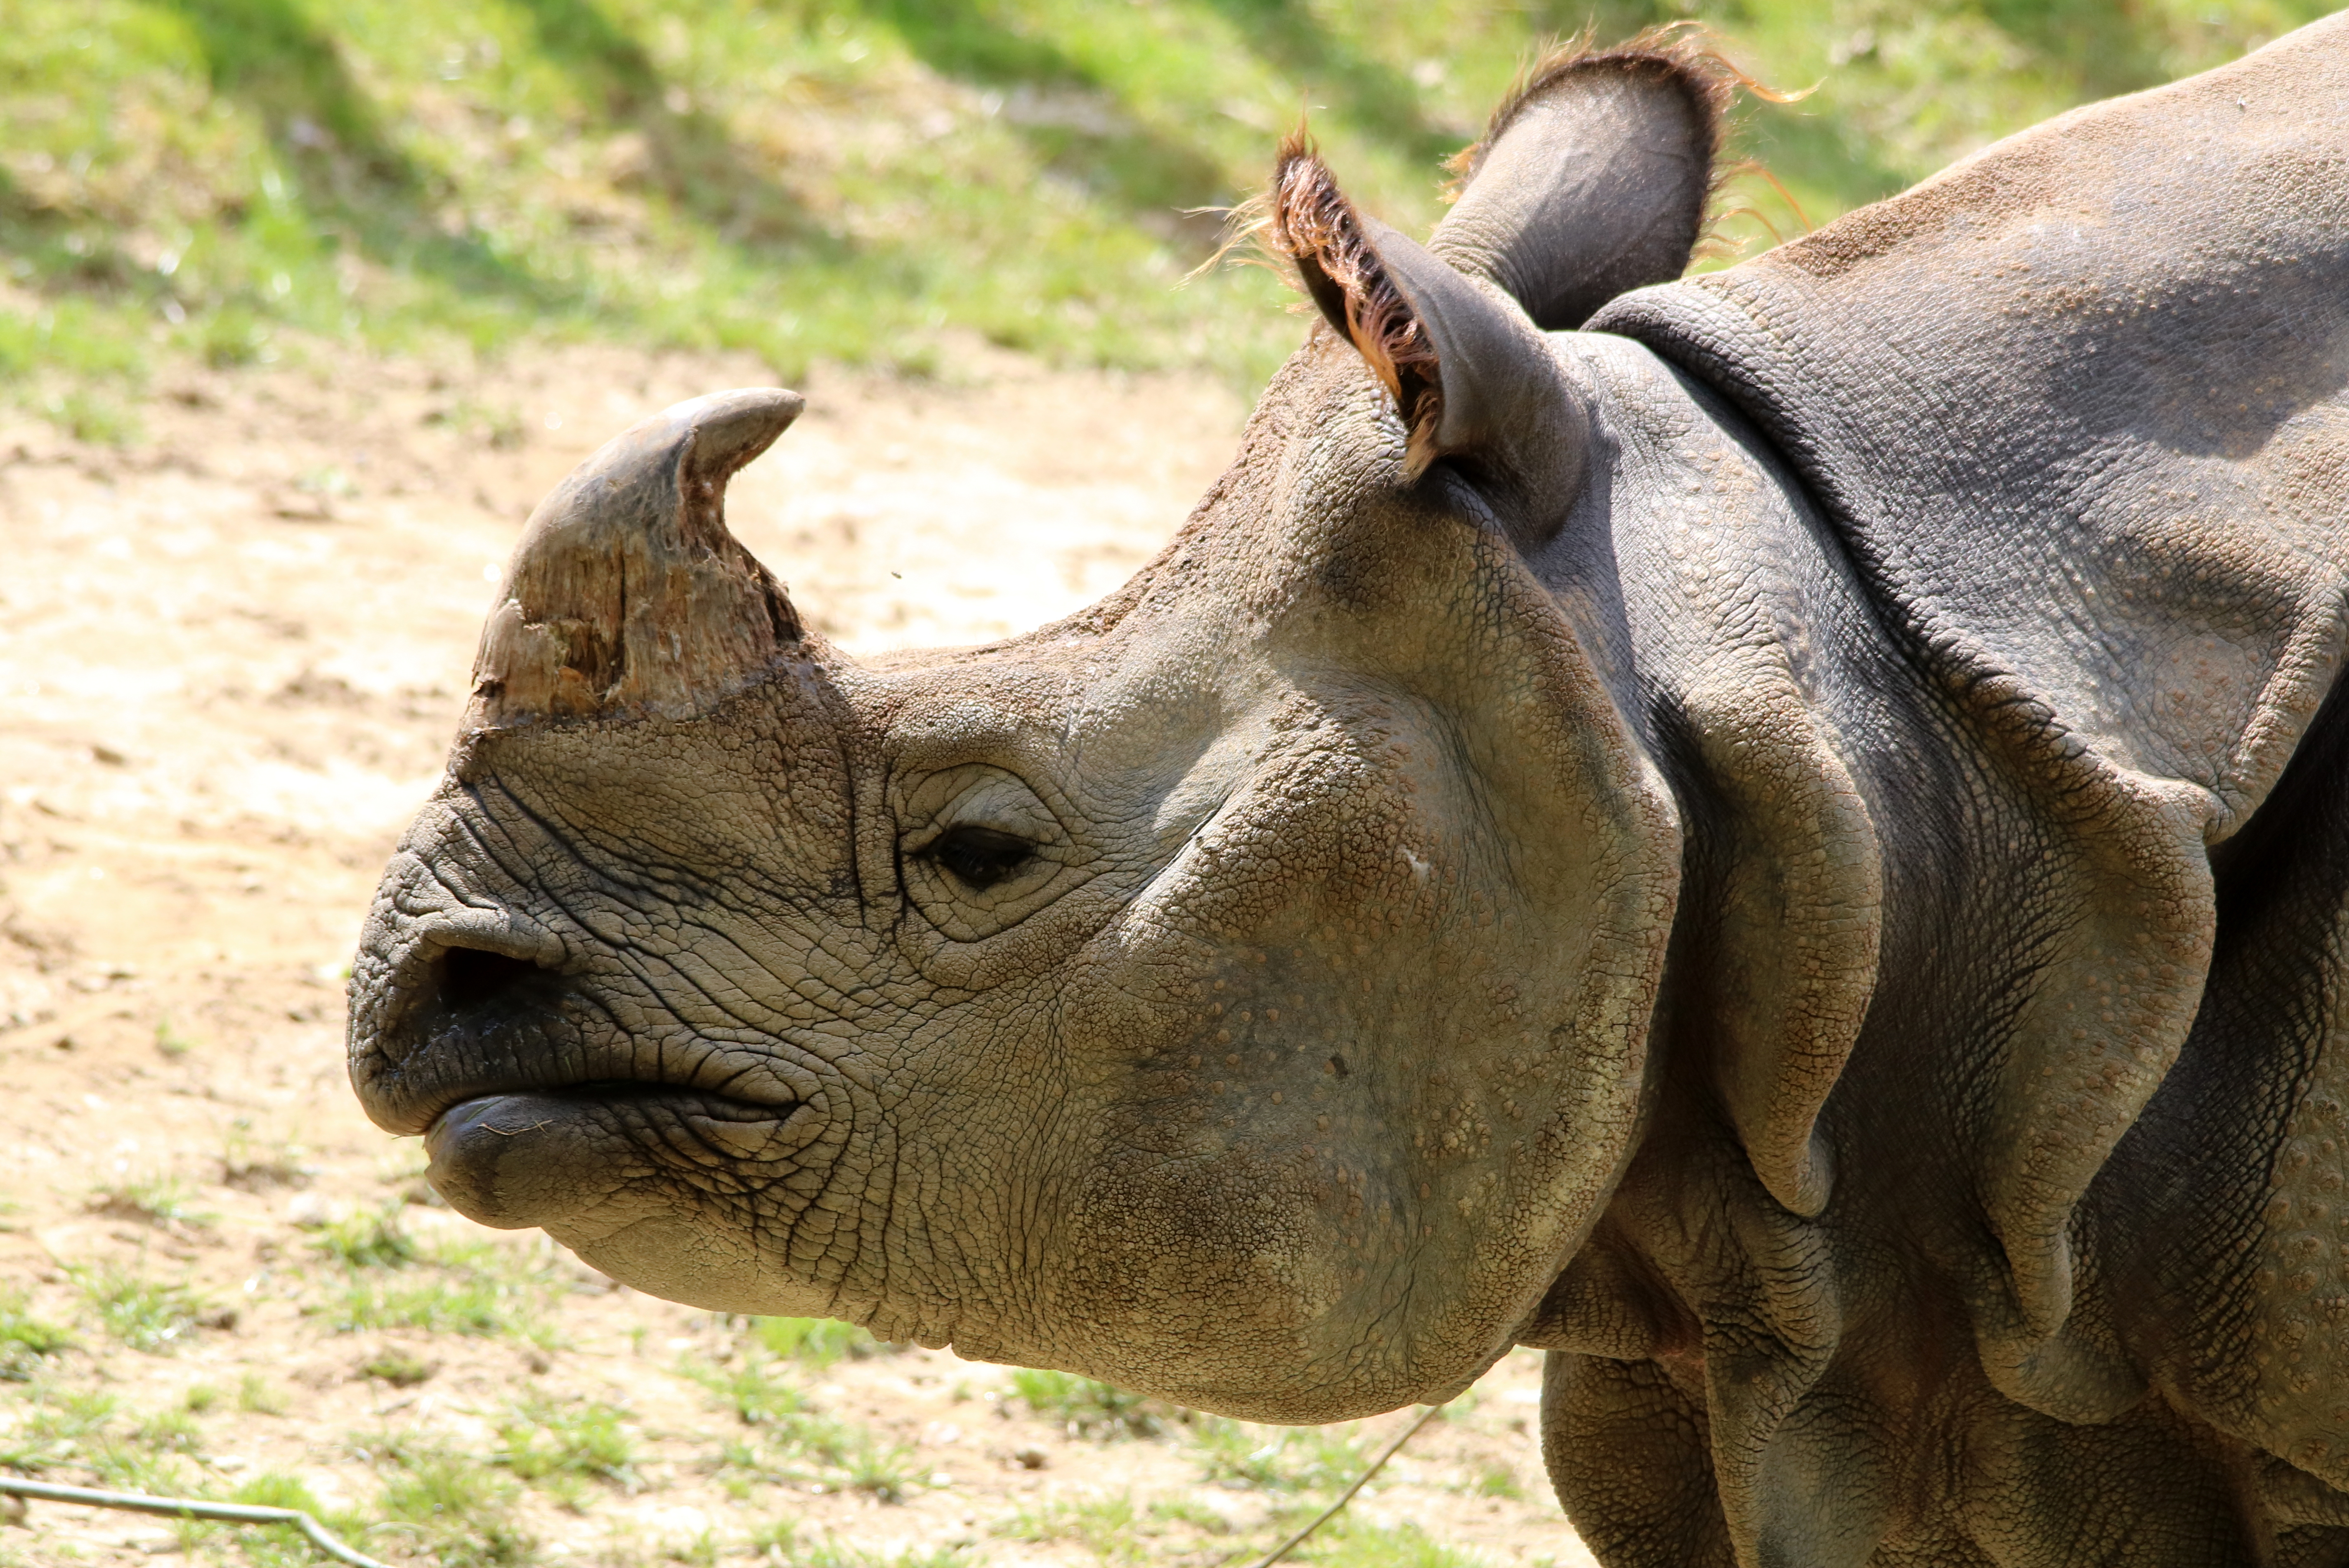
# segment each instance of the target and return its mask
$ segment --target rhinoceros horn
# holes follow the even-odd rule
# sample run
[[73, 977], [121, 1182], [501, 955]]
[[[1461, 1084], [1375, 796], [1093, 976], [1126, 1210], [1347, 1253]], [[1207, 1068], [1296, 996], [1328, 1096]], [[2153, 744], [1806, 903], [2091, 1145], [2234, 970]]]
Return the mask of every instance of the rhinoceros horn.
[[476, 657], [469, 729], [511, 728], [539, 720], [650, 715], [682, 717], [703, 710], [755, 677], [802, 638], [801, 624], [780, 583], [725, 529], [723, 490], [733, 474], [766, 449], [802, 410], [803, 398], [787, 389], [754, 388], [722, 392], [679, 403], [631, 427], [581, 464], [533, 511], [512, 560]]

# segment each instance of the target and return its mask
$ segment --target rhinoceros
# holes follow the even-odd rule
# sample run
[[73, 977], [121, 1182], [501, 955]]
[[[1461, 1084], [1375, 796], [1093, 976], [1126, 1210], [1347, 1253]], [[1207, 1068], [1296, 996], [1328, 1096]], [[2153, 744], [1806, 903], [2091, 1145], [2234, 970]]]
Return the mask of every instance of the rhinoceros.
[[1263, 224], [1321, 317], [1261, 399], [1231, 466], [1161, 556], [1092, 608], [999, 645], [854, 660], [827, 644], [722, 522], [724, 486], [793, 419], [799, 397], [753, 388], [683, 403], [618, 437], [541, 504], [500, 590], [447, 778], [398, 847], [367, 922], [351, 986], [351, 1076], [380, 1126], [427, 1138], [438, 1190], [482, 1223], [543, 1230], [622, 1282], [712, 1310], [838, 1315], [889, 1338], [1087, 1374], [1235, 1417], [1321, 1423], [1454, 1396], [1514, 1345], [1545, 1348], [1544, 1455], [1573, 1525], [1609, 1565], [2349, 1563], [2349, 712], [2339, 711], [2349, 538], [2349, 23], [2328, 22], [2188, 82], [2072, 112], [1741, 266], [1682, 279], [1707, 212], [1726, 75], [1692, 46], [1654, 42], [1553, 58], [1502, 108], [1424, 245], [1358, 212], [1309, 148], [1283, 148]]

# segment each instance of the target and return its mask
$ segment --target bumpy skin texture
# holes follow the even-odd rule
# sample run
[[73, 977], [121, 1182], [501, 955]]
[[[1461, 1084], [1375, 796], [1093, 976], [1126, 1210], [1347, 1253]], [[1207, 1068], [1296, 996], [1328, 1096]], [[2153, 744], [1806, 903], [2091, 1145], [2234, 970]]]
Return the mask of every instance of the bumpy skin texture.
[[[2079, 111], [1989, 150], [1915, 191], [1729, 273], [1619, 298], [1591, 326], [1633, 336], [1736, 408], [1789, 469], [1782, 491], [1814, 497], [1831, 537], [1810, 577], [1837, 576], [1875, 634], [1796, 619], [1805, 710], [1854, 781], [1879, 841], [1881, 960], [1820, 1126], [1836, 1167], [1833, 1199], [1809, 1223], [1757, 1159], [1765, 1194], [1744, 1190], [1704, 1124], [1724, 1117], [1754, 1149], [1735, 1093], [1673, 1094], [1590, 1248], [1546, 1308], [1549, 1343], [1572, 1355], [1624, 1348], [1598, 1305], [1601, 1253], [1661, 1282], [1665, 1301], [1749, 1305], [1658, 1314], [1659, 1360], [1704, 1406], [1730, 1538], [1747, 1562], [1950, 1561], [1913, 1536], [1961, 1533], [1995, 1563], [2336, 1561], [2349, 1557], [2336, 1488], [2349, 1484], [2349, 1367], [2334, 1348], [2349, 1310], [2336, 1008], [2344, 879], [2338, 719], [2318, 716], [2340, 668], [2349, 487], [2349, 30], [2335, 21], [2180, 86]], [[1715, 633], [1786, 598], [1761, 573], [1791, 551], [1745, 537], [1621, 574], [1640, 588], [1675, 567]], [[1733, 908], [1747, 842], [1791, 841], [1738, 802], [1753, 769], [1734, 767], [1719, 807], [1690, 810], [1689, 907]], [[1735, 929], [1683, 918], [1673, 954], [1677, 1062], [1719, 1047], [1737, 992], [1682, 1010], [1679, 997], [1720, 985]], [[1721, 720], [1680, 700], [1698, 681], [1657, 695], [1692, 776], [1720, 749]], [[1687, 637], [1692, 605], [1633, 591], [1633, 641]], [[1642, 1531], [1638, 1481], [1586, 1490], [1578, 1516]], [[1620, 1401], [1619, 1383], [1582, 1372], [1557, 1405]], [[1617, 517], [1675, 478], [1671, 469], [1618, 487]], [[1659, 688], [1687, 658], [1632, 656]], [[1727, 1223], [1699, 1235], [1687, 1216], [1710, 1206]], [[1627, 1545], [1625, 1563], [1688, 1560]]]
[[[1668, 800], [1555, 609], [1503, 538], [1450, 521], [1433, 500], [1349, 473], [1388, 459], [1393, 412], [1343, 345], [1318, 343], [1283, 375], [1230, 477], [1159, 564], [1109, 606], [1005, 647], [856, 668], [810, 638], [768, 677], [687, 720], [624, 705], [612, 718], [512, 723], [472, 731], [388, 875], [355, 975], [354, 1079], [379, 1121], [434, 1134], [437, 1181], [492, 1222], [536, 1224], [632, 1284], [719, 1308], [829, 1313], [966, 1353], [1092, 1371], [1212, 1408], [1304, 1422], [1359, 1415], [1464, 1385], [1491, 1363], [1594, 1215], [1630, 1150], [1678, 864]], [[948, 818], [1026, 835], [1039, 851], [994, 888], [965, 887], [923, 853]], [[487, 994], [450, 948], [537, 965]], [[526, 1099], [441, 1114], [508, 1089]], [[580, 1092], [629, 1080], [664, 1092]]]
[[[2349, 1091], [2339, 1018], [2349, 899], [2349, 717], [2335, 691], [2349, 558], [2349, 25], [2326, 23], [2193, 82], [2072, 114], [1753, 264], [1619, 296], [1580, 334], [1536, 330], [1579, 274], [1630, 284], [1621, 234], [1671, 230], [1705, 188], [1720, 78], [1666, 46], [1547, 76], [1478, 170], [1589, 194], [1488, 190], [1424, 250], [1359, 217], [1301, 147], [1285, 154], [1268, 228], [1329, 318], [1269, 388], [1231, 470], [1159, 561], [1095, 609], [1006, 645], [855, 665], [822, 645], [718, 519], [724, 474], [789, 421], [788, 394], [727, 394], [632, 431], [553, 497], [518, 556], [448, 779], [389, 869], [354, 973], [352, 1076], [379, 1123], [428, 1135], [440, 1190], [488, 1223], [540, 1226], [631, 1284], [714, 1308], [833, 1314], [971, 1355], [1082, 1370], [1220, 1411], [1314, 1422], [1447, 1396], [1515, 1341], [1550, 1349], [1544, 1449], [1574, 1523], [1609, 1565], [2349, 1563]], [[1660, 181], [1645, 226], [1611, 168]]]

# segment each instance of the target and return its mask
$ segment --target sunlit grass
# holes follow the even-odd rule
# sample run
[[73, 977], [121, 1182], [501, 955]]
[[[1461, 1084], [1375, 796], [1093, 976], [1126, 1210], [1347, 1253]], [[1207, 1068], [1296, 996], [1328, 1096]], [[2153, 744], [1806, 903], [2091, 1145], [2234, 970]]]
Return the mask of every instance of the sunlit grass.
[[138, 1350], [160, 1353], [191, 1335], [204, 1304], [186, 1284], [152, 1280], [142, 1273], [108, 1264], [70, 1268], [67, 1270], [88, 1307], [109, 1335]]
[[796, 1520], [780, 1520], [754, 1528], [746, 1542], [750, 1561], [775, 1568], [975, 1568], [980, 1559], [966, 1555], [963, 1547], [950, 1545], [924, 1550], [905, 1548], [895, 1552], [869, 1550], [832, 1534], [812, 1535]]
[[0, 1428], [0, 1467], [32, 1475], [80, 1460], [84, 1444], [101, 1436], [114, 1420], [119, 1404], [114, 1396], [99, 1390], [69, 1390], [36, 1379], [20, 1401], [14, 1401], [5, 1428]]
[[812, 1369], [820, 1370], [844, 1357], [860, 1358], [888, 1352], [867, 1331], [854, 1325], [832, 1319], [792, 1317], [759, 1317], [751, 1320], [752, 1338], [765, 1350], [798, 1362]]
[[791, 1376], [790, 1364], [766, 1356], [745, 1356], [737, 1366], [723, 1367], [690, 1360], [680, 1367], [683, 1374], [718, 1397], [746, 1426], [777, 1425], [806, 1409], [806, 1396]]
[[100, 1187], [92, 1193], [88, 1203], [96, 1211], [166, 1227], [188, 1230], [210, 1228], [217, 1222], [218, 1214], [199, 1208], [193, 1190], [183, 1180], [171, 1174], [151, 1174], [124, 1179]]
[[414, 1263], [422, 1255], [420, 1248], [399, 1223], [403, 1205], [397, 1201], [373, 1210], [362, 1212], [324, 1225], [308, 1243], [316, 1250], [352, 1268], [393, 1268]]
[[513, 1516], [518, 1484], [500, 1469], [445, 1445], [409, 1436], [382, 1434], [358, 1439], [354, 1448], [385, 1477], [376, 1510], [412, 1542], [411, 1554], [455, 1568], [474, 1568], [525, 1563], [534, 1555], [535, 1542]]
[[543, 1265], [514, 1249], [483, 1242], [424, 1248], [380, 1236], [346, 1237], [355, 1254], [384, 1258], [403, 1257], [412, 1267], [348, 1266], [333, 1299], [322, 1308], [335, 1327], [345, 1331], [397, 1328], [518, 1339], [545, 1348], [559, 1342], [547, 1315], [558, 1287]]
[[240, 1379], [237, 1398], [237, 1409], [246, 1413], [279, 1417], [285, 1415], [290, 1408], [290, 1400], [283, 1390], [260, 1373], [248, 1371]]
[[302, 1148], [293, 1140], [262, 1136], [249, 1118], [236, 1117], [223, 1135], [221, 1155], [222, 1181], [228, 1186], [256, 1191], [276, 1187], [297, 1187], [305, 1184], [314, 1172]]
[[140, 1419], [130, 1430], [133, 1440], [151, 1449], [192, 1454], [202, 1448], [202, 1434], [191, 1412], [183, 1408], [156, 1411]]
[[[295, 1568], [322, 1561], [292, 1524], [236, 1527], [192, 1524], [181, 1527], [182, 1550], [193, 1549], [203, 1542], [236, 1540], [241, 1550], [229, 1554], [227, 1562], [247, 1561], [259, 1568]], [[366, 1522], [356, 1512], [327, 1509], [300, 1478], [274, 1471], [264, 1471], [240, 1483], [228, 1492], [228, 1501], [295, 1510], [311, 1514], [330, 1531], [347, 1540], [364, 1538]]]
[[990, 1526], [990, 1533], [1002, 1538], [1037, 1543], [1068, 1541], [1081, 1546], [1106, 1563], [1140, 1563], [1161, 1554], [1150, 1542], [1164, 1532], [1170, 1519], [1137, 1503], [1128, 1492], [1026, 1506]]
[[1353, 1440], [1337, 1430], [1256, 1427], [1218, 1418], [1201, 1418], [1193, 1428], [1194, 1453], [1203, 1480], [1278, 1492], [1319, 1491], [1346, 1485], [1359, 1473], [1363, 1460]]
[[70, 1331], [35, 1314], [22, 1292], [0, 1291], [0, 1380], [25, 1382], [34, 1377], [45, 1361], [76, 1344]]
[[1479, 1553], [1442, 1544], [1414, 1523], [1378, 1524], [1350, 1512], [1342, 1513], [1311, 1536], [1295, 1555], [1297, 1560], [1328, 1568], [1485, 1568], [1493, 1561]]
[[710, 1392], [756, 1434], [751, 1439], [727, 1442], [717, 1468], [727, 1476], [728, 1488], [741, 1494], [753, 1480], [792, 1480], [862, 1493], [891, 1504], [904, 1501], [929, 1480], [932, 1467], [913, 1449], [882, 1439], [864, 1426], [817, 1410], [792, 1377], [790, 1363], [754, 1352], [731, 1369], [688, 1360], [678, 1370]]
[[1309, 7], [1166, 0], [1147, 6], [1020, 0], [940, 7], [905, 0], [628, 0], [554, 9], [419, 0], [158, 7], [135, 0], [19, 0], [0, 36], [0, 258], [14, 293], [0, 298], [0, 368], [17, 396], [92, 441], [139, 439], [139, 384], [159, 355], [230, 367], [322, 352], [589, 336], [756, 353], [790, 379], [819, 357], [931, 371], [957, 331], [1069, 363], [1208, 365], [1253, 380], [1298, 337], [1266, 275], [1229, 271], [1175, 287], [1214, 243], [1216, 221], [1184, 212], [1230, 202], [1262, 182], [1278, 137], [1303, 115], [1359, 203], [1409, 229], [1439, 215], [1437, 162], [1464, 143], [1539, 40], [1594, 22], [1607, 37], [1689, 16], [1713, 25], [1732, 59], [1777, 88], [1818, 88], [1798, 105], [1742, 110], [1732, 153], [1765, 161], [1775, 179], [1734, 181], [1727, 234], [1759, 243], [1898, 188], [1995, 137], [2075, 103], [2211, 66], [2325, 10], [2323, 0], [2065, 0], [2027, 8], [1973, 0], [1608, 0], [1593, 5], [1330, 1]]
[[618, 1408], [598, 1401], [560, 1400], [536, 1394], [521, 1400], [498, 1426], [499, 1445], [491, 1460], [528, 1482], [575, 1478], [607, 1481], [632, 1492], [643, 1484], [636, 1470], [637, 1446]]
[[364, 1377], [388, 1383], [396, 1387], [411, 1387], [427, 1381], [432, 1375], [434, 1368], [421, 1358], [405, 1350], [392, 1347], [363, 1363], [361, 1370]]
[[1160, 1401], [1096, 1380], [1058, 1371], [1021, 1368], [1012, 1373], [1013, 1392], [1038, 1418], [1060, 1425], [1071, 1438], [1156, 1437], [1189, 1418], [1189, 1413]]

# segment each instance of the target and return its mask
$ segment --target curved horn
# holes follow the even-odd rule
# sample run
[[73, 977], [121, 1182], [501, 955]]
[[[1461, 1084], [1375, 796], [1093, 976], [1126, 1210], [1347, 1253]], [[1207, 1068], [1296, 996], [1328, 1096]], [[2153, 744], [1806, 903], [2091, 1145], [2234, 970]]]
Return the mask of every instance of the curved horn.
[[730, 478], [770, 446], [804, 407], [799, 394], [771, 387], [719, 392], [676, 405], [631, 427], [581, 464], [534, 509], [516, 548], [477, 655], [468, 728], [506, 728], [539, 720], [634, 713], [688, 717], [739, 688], [802, 635], [781, 584], [725, 530], [722, 498]]

